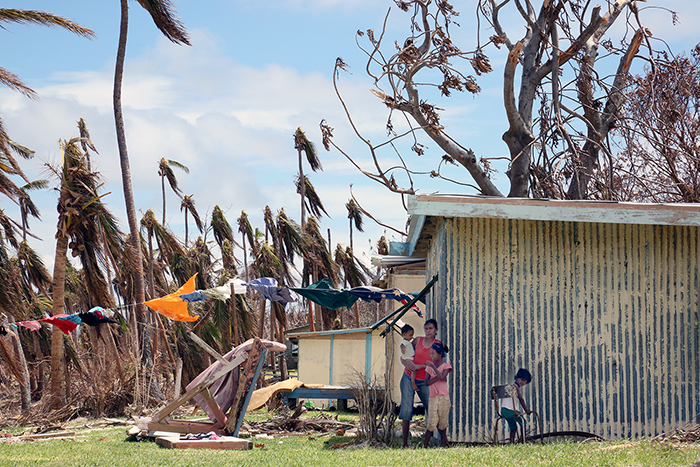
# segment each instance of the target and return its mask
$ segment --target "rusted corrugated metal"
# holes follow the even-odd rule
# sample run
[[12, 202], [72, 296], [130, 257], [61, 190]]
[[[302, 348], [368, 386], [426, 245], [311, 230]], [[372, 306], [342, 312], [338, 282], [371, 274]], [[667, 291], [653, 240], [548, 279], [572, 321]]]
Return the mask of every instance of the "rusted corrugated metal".
[[541, 416], [544, 432], [581, 430], [609, 438], [650, 436], [681, 426], [700, 412], [699, 272], [700, 230], [697, 226], [646, 225], [470, 218], [432, 218], [437, 225], [428, 253], [427, 278], [438, 272], [440, 279], [431, 294], [427, 313], [439, 321], [439, 337], [452, 348], [448, 358], [456, 371], [450, 379], [453, 407], [448, 434], [453, 441], [480, 442], [490, 440], [495, 414], [489, 391], [492, 385], [510, 383], [518, 367], [530, 368], [535, 380], [523, 390], [526, 400]]

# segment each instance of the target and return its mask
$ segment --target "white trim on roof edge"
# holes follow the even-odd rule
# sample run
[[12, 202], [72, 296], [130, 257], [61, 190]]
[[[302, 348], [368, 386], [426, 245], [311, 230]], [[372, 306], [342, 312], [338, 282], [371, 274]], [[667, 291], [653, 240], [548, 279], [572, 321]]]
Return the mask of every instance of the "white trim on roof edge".
[[579, 201], [490, 197], [462, 195], [412, 195], [407, 198], [408, 213], [413, 216], [426, 216], [480, 218], [497, 218], [554, 221], [593, 222], [617, 224], [669, 225], [700, 226], [700, 204], [679, 203], [675, 204], [664, 204], [590, 201]]

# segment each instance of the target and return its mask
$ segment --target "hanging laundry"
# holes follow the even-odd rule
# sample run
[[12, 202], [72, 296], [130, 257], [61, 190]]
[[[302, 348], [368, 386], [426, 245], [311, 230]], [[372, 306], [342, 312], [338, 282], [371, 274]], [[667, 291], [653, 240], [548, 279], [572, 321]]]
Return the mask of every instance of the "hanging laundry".
[[336, 309], [344, 307], [350, 308], [360, 298], [345, 291], [333, 289], [330, 279], [325, 278], [305, 288], [291, 288], [289, 289], [324, 307], [331, 309]]
[[82, 324], [82, 320], [77, 314], [73, 314], [71, 315], [57, 315], [58, 319], [66, 321], [70, 321], [78, 325]]
[[258, 291], [267, 300], [278, 302], [284, 307], [288, 303], [296, 301], [296, 300], [291, 294], [290, 290], [285, 287], [279, 287], [276, 278], [259, 278], [244, 284], [246, 286]]
[[234, 285], [234, 294], [245, 294], [246, 290], [245, 283], [241, 280], [236, 278], [228, 281], [223, 285], [218, 287], [202, 290], [197, 290], [191, 293], [180, 295], [182, 300], [188, 303], [192, 303], [204, 300], [208, 298], [220, 300], [227, 300], [231, 298], [231, 285]]
[[94, 307], [87, 312], [78, 313], [78, 315], [84, 323], [90, 326], [96, 326], [103, 323], [113, 323], [118, 324], [118, 321], [106, 316], [106, 311], [101, 307]]
[[[387, 299], [393, 299], [398, 301], [403, 300], [409, 301], [413, 300], [414, 295], [406, 293], [397, 288], [389, 289], [381, 289], [377, 287], [369, 286], [361, 286], [346, 290], [351, 294], [355, 295], [366, 301], [372, 300], [376, 302]], [[421, 301], [425, 304], [425, 299], [421, 296]]]
[[245, 286], [254, 288], [258, 286], [278, 286], [278, 282], [276, 279], [269, 277], [261, 277], [248, 282], [244, 283]]
[[109, 309], [101, 309], [102, 314], [107, 318], [114, 318], [115, 314], [113, 310]]
[[70, 316], [65, 314], [60, 314], [51, 317], [42, 319], [41, 321], [51, 324], [59, 329], [67, 335], [77, 327], [79, 323], [77, 321], [83, 322], [75, 315]]
[[24, 327], [33, 331], [39, 331], [41, 330], [41, 326], [40, 322], [35, 320], [30, 320], [32, 321], [27, 321], [17, 322], [14, 324]]
[[205, 295], [200, 291], [196, 291], [186, 294], [180, 295], [180, 300], [181, 298], [184, 302], [191, 303], [207, 300], [207, 296]]
[[195, 288], [195, 280], [197, 272], [179, 289], [173, 293], [160, 298], [147, 301], [145, 304], [159, 313], [175, 321], [195, 321], [199, 319], [199, 315], [193, 316], [189, 315], [186, 302], [181, 299], [180, 296], [194, 292]]
[[[405, 305], [414, 299], [415, 295], [406, 293], [397, 288], [389, 289], [381, 289], [377, 287], [369, 286], [361, 286], [346, 290], [351, 294], [357, 296], [366, 301], [371, 301], [380, 302], [381, 300], [392, 299], [396, 300]], [[419, 316], [423, 317], [421, 310], [415, 305], [413, 305], [412, 310], [416, 312]], [[425, 298], [421, 297], [420, 301], [425, 302]]]

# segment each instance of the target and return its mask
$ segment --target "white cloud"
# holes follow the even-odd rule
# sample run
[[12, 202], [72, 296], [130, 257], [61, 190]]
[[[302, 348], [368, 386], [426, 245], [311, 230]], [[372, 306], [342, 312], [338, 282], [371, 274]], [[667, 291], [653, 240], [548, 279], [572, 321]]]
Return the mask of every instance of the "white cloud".
[[[227, 211], [232, 223], [246, 209], [255, 225], [260, 225], [262, 209], [267, 203], [275, 210], [284, 207], [291, 216], [298, 218], [298, 197], [292, 185], [298, 162], [292, 136], [296, 127], [301, 126], [318, 145], [327, 172], [311, 175], [334, 219], [323, 221], [322, 227], [345, 232], [344, 205], [349, 196], [348, 183], [368, 183], [337, 153], [326, 153], [320, 144], [318, 121], [327, 117], [339, 128], [348, 126], [329, 79], [317, 72], [306, 73], [272, 64], [257, 68], [240, 64], [221, 54], [212, 38], [194, 31], [202, 48], [177, 48], [162, 41], [145, 56], [127, 60], [123, 92], [123, 106], [132, 180], [136, 198], [136, 209], [141, 213], [150, 207], [161, 217], [161, 189], [156, 165], [161, 157], [176, 160], [190, 167], [190, 174], [175, 172], [183, 192], [193, 195], [200, 214], [205, 215], [217, 204]], [[28, 172], [37, 179], [43, 162], [57, 160], [59, 139], [77, 136], [76, 121], [84, 117], [100, 155], [94, 155], [94, 162], [106, 180], [105, 190], [113, 192], [105, 199], [126, 226], [120, 171], [111, 104], [112, 78], [110, 70], [86, 70], [77, 72], [53, 74], [49, 85], [37, 88], [42, 99], [34, 102], [5, 90], [0, 91], [0, 106], [11, 136], [38, 152]], [[33, 230], [45, 240], [37, 246], [49, 264], [53, 262], [53, 236], [55, 232], [55, 192], [50, 191], [34, 196], [43, 213], [43, 222], [32, 222]], [[167, 189], [167, 219], [174, 231], [182, 234], [182, 216], [177, 198]], [[376, 100], [367, 90], [367, 83], [349, 85], [345, 87], [353, 103], [370, 102], [376, 105]], [[352, 148], [357, 142], [344, 127], [338, 139]], [[363, 116], [364, 107], [359, 105], [359, 115]]]

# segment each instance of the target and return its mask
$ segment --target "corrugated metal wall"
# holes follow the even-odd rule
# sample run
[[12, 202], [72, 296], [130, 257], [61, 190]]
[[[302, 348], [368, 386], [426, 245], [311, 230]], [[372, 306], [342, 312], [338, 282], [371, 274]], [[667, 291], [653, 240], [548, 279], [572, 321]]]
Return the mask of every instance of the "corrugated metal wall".
[[627, 225], [517, 220], [448, 218], [440, 220], [428, 257], [428, 275], [441, 274], [430, 297], [428, 314], [439, 321], [438, 337], [450, 346], [449, 360], [456, 371], [450, 382], [453, 407], [448, 434], [452, 440], [474, 442], [490, 441], [495, 414], [489, 391], [492, 385], [510, 383], [517, 368], [526, 366], [533, 373], [534, 381], [523, 390], [526, 400], [541, 416], [545, 432], [578, 430], [594, 433], [609, 439], [654, 435], [685, 424], [700, 412], [699, 271], [700, 229], [696, 227]]

